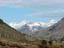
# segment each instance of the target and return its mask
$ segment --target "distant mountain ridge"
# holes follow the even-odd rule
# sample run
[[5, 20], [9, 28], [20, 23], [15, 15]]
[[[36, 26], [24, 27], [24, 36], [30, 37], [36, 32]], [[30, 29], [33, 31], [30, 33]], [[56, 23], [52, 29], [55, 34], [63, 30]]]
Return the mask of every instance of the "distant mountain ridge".
[[56, 23], [56, 21], [55, 20], [51, 20], [51, 21], [46, 23], [42, 22], [31, 22], [24, 20], [26, 21], [22, 21], [21, 23], [10, 23], [9, 25], [21, 32], [23, 32], [23, 33], [31, 35], [38, 31], [43, 29], [43, 30], [52, 25]]

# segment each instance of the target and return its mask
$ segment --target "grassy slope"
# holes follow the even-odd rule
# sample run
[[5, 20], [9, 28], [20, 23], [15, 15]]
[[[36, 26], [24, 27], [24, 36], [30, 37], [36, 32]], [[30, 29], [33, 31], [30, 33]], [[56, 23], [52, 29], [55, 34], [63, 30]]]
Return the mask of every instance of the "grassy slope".
[[[35, 45], [32, 44], [34, 40], [37, 41], [35, 40], [39, 40], [35, 38], [30, 36], [23, 33], [19, 32], [16, 30], [12, 28], [7, 24], [0, 19], [0, 43], [2, 43], [6, 45], [4, 46], [3, 46], [0, 44], [0, 48], [10, 48], [10, 45], [15, 46], [15, 45], [28, 48], [31, 48], [29, 47], [34, 48], [35, 47], [36, 48]], [[32, 47], [31, 47], [31, 46], [32, 46]]]

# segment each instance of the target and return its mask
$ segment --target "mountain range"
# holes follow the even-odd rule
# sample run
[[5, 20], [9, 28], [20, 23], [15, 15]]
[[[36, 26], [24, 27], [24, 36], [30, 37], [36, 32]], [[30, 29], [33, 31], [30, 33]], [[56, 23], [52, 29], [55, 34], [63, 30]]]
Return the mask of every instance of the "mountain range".
[[[41, 39], [46, 38], [47, 39], [56, 40], [60, 39], [59, 40], [64, 38], [64, 18], [61, 19], [61, 20], [57, 22], [53, 22], [51, 24], [53, 25], [47, 24], [45, 24], [41, 22], [29, 22], [25, 21], [24, 20], [23, 25], [16, 29], [19, 30], [17, 31], [24, 32], [26, 34], [34, 36]], [[44, 24], [44, 25], [43, 26], [43, 24]]]
[[52, 25], [56, 23], [56, 21], [55, 20], [51, 20], [51, 21], [46, 23], [42, 22], [30, 22], [25, 20], [20, 23], [9, 23], [9, 25], [17, 30], [26, 34], [30, 35], [35, 34], [33, 33], [40, 31], [38, 30], [43, 30]]

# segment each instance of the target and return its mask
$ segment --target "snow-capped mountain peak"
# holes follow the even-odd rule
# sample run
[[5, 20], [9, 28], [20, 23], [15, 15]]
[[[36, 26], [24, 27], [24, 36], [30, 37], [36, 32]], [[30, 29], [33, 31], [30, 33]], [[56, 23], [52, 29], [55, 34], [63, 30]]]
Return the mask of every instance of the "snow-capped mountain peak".
[[26, 24], [30, 22], [26, 20], [25, 20], [21, 22], [24, 26]]
[[26, 20], [23, 21], [19, 23], [9, 23], [10, 26], [22, 32], [24, 32], [28, 34], [32, 34], [32, 33], [46, 28], [56, 23], [56, 21], [54, 20], [52, 20], [46, 23], [42, 22], [30, 22]]

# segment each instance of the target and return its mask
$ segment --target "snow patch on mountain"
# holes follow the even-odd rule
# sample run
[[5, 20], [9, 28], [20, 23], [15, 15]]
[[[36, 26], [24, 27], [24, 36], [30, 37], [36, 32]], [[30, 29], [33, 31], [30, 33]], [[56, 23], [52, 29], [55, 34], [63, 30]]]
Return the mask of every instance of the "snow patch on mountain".
[[20, 28], [25, 25], [27, 24], [30, 28], [34, 27], [35, 26], [40, 26], [44, 28], [48, 27], [58, 22], [54, 20], [52, 20], [46, 23], [44, 22], [30, 22], [26, 20], [25, 20], [19, 23], [13, 22], [9, 23], [10, 26], [16, 29]]
[[26, 20], [23, 21], [19, 23], [13, 23], [15, 22], [9, 23], [10, 26], [18, 30], [19, 31], [23, 32], [27, 34], [35, 34], [33, 33], [40, 31], [38, 30], [42, 30], [48, 27], [49, 27], [54, 24], [57, 23], [55, 20], [52, 20], [46, 23], [44, 22], [30, 22]]

